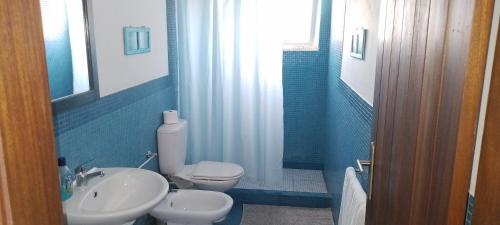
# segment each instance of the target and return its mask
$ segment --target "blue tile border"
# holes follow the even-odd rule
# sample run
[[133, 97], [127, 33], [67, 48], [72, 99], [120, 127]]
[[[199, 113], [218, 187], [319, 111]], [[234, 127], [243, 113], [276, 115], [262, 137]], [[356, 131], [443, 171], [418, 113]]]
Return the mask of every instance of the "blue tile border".
[[323, 163], [316, 163], [300, 162], [296, 162], [283, 160], [283, 168], [295, 169], [299, 169], [318, 170], [323, 170], [324, 168], [324, 167]]
[[373, 118], [373, 107], [370, 105], [363, 99], [348, 85], [339, 77], [338, 78], [338, 88], [348, 101], [353, 108], [360, 114], [362, 119], [367, 123], [372, 124]]
[[244, 204], [255, 204], [266, 205], [287, 206], [304, 207], [317, 208], [329, 208], [331, 205], [331, 198], [330, 194], [326, 193], [295, 192], [283, 191], [258, 190], [250, 189], [240, 189], [234, 188], [226, 192], [229, 195], [237, 202]]
[[54, 124], [56, 136], [60, 134], [98, 118], [104, 115], [124, 107], [164, 89], [165, 89], [172, 85], [172, 76], [169, 76], [156, 79], [147, 83], [127, 89], [123, 91], [100, 99], [94, 103], [85, 105], [71, 110], [54, 115]]

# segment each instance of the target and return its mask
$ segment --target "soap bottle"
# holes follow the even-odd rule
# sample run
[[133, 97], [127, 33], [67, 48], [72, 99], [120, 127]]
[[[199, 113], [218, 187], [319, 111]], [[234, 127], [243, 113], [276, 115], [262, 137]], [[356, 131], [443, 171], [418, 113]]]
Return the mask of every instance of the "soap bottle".
[[66, 163], [66, 159], [63, 157], [59, 157], [58, 159], [59, 173], [60, 188], [61, 200], [64, 201], [70, 198], [71, 197], [73, 192], [72, 185], [74, 179], [74, 175], [68, 167]]

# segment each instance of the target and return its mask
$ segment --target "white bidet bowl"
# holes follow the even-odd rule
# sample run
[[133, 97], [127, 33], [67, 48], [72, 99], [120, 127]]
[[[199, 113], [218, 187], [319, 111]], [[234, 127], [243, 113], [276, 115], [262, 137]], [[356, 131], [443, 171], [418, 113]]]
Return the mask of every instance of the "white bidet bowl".
[[231, 209], [233, 204], [233, 199], [227, 194], [220, 192], [197, 190], [178, 190], [175, 192], [169, 193], [166, 198], [149, 213], [154, 217], [170, 225], [209, 225], [224, 220]]

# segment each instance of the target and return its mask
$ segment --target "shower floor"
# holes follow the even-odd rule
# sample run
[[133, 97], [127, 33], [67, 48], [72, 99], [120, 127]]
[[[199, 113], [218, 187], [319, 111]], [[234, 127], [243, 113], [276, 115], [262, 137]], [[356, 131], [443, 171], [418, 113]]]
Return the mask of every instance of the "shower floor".
[[321, 193], [327, 193], [327, 190], [322, 171], [320, 170], [289, 169], [283, 169], [283, 173], [282, 177], [279, 181], [274, 184], [270, 185], [260, 183], [247, 178], [243, 177], [235, 188], [241, 189], [264, 190], [275, 191], [298, 192]]
[[270, 185], [266, 185], [244, 177], [240, 181], [236, 187], [227, 192], [234, 200], [234, 204], [232, 209], [225, 221], [216, 225], [236, 225], [240, 224], [243, 214], [243, 205], [267, 205], [291, 207], [322, 208], [330, 210], [331, 202], [331, 196], [327, 191], [326, 185], [321, 170], [287, 169], [283, 169], [283, 175], [276, 184]]

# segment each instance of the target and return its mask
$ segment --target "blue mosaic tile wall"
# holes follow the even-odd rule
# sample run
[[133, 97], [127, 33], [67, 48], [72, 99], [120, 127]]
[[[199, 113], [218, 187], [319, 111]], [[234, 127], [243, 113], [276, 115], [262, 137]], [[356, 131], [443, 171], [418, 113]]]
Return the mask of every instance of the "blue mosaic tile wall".
[[[156, 135], [156, 129], [162, 124], [162, 111], [177, 108], [177, 48], [175, 10], [175, 0], [167, 0], [168, 52], [169, 75], [103, 98], [89, 104], [65, 112], [54, 114], [54, 126], [56, 137], [58, 155], [67, 157], [67, 161], [70, 168], [91, 159], [95, 159], [90, 166], [105, 167], [137, 167], [145, 160], [144, 153], [149, 150], [157, 152]], [[153, 224], [155, 220], [148, 216], [137, 219], [136, 225], [143, 224]], [[158, 171], [158, 164], [152, 160], [145, 168]]]
[[[373, 114], [373, 108], [368, 104], [348, 86], [340, 79], [342, 58], [343, 35], [344, 29], [345, 0], [332, 0], [332, 17], [330, 45], [329, 67], [326, 110], [326, 145], [325, 156], [324, 175], [328, 190], [332, 197], [332, 210], [335, 222], [337, 223], [339, 214], [344, 176], [347, 167], [356, 165], [356, 159], [368, 159], [370, 152], [370, 144]], [[367, 177], [359, 177], [366, 191], [367, 183]]]
[[[157, 79], [149, 82], [100, 99], [94, 102], [69, 111], [53, 115], [58, 155], [67, 157], [68, 167], [73, 168], [77, 165], [90, 159], [95, 159], [90, 166], [105, 167], [137, 167], [145, 160], [144, 153], [149, 150], [157, 152], [156, 129], [162, 124], [162, 111], [176, 108], [177, 96], [176, 84], [177, 72], [176, 24], [175, 15], [175, 0], [167, 0], [168, 49], [169, 59], [169, 76]], [[149, 217], [145, 217], [138, 220], [137, 224], [151, 224], [153, 220]], [[158, 171], [157, 161], [152, 161], [146, 168]]]
[[468, 197], [467, 205], [467, 209], [465, 221], [464, 225], [470, 225], [472, 224], [472, 220], [474, 205], [475, 197], [469, 194]]
[[95, 158], [94, 165], [99, 166], [137, 166], [143, 159], [143, 153], [149, 150], [156, 150], [156, 128], [162, 123], [162, 110], [176, 108], [176, 83], [177, 71], [176, 32], [174, 0], [167, 0], [167, 7], [169, 62], [169, 75], [100, 99], [89, 104], [54, 115], [54, 122], [58, 154], [67, 157], [69, 166], [75, 166], [91, 158]]
[[[177, 56], [176, 33], [174, 0], [167, 0], [167, 7], [169, 62], [164, 62], [169, 64], [170, 75], [149, 82], [103, 98], [86, 105], [54, 115], [54, 123], [58, 155], [67, 157], [69, 166], [73, 167], [90, 159], [96, 159], [92, 162], [93, 166], [107, 167], [112, 166], [124, 166], [135, 167], [140, 165], [144, 160], [144, 153], [149, 150], [156, 151], [156, 128], [162, 124], [162, 111], [176, 108], [177, 96], [176, 86], [177, 68]], [[157, 165], [150, 165], [151, 169], [157, 170]]]
[[285, 51], [283, 61], [284, 120], [284, 167], [316, 169], [323, 166], [323, 155], [325, 144], [325, 125], [326, 93], [327, 85], [326, 80], [328, 73], [328, 62], [330, 31], [330, 19], [331, 1], [325, 0], [322, 4], [319, 47], [319, 51]]

